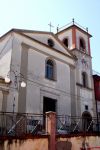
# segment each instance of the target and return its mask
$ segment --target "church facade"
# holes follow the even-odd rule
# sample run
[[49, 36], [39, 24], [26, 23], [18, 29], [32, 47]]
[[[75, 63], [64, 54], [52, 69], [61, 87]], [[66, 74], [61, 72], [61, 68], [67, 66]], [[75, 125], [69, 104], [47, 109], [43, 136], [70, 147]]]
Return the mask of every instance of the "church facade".
[[55, 34], [51, 32], [47, 32], [27, 30], [17, 29], [13, 29], [8, 32], [0, 38], [0, 111], [7, 112], [33, 113], [38, 114], [43, 114], [48, 111], [53, 111], [57, 113], [57, 115], [80, 116], [80, 117], [86, 115], [94, 118], [96, 112], [95, 109], [94, 91], [93, 87], [92, 68], [91, 56], [90, 45], [90, 39], [91, 35], [86, 31], [74, 23], [69, 26]]

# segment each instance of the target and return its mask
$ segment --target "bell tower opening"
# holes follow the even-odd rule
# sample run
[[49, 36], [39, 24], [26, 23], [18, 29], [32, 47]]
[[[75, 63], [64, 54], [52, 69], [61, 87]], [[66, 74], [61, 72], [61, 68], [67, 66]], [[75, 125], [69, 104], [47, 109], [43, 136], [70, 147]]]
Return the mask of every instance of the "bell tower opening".
[[64, 38], [63, 42], [66, 47], [68, 48], [68, 38]]
[[85, 44], [85, 42], [83, 38], [80, 38], [79, 43], [80, 50], [84, 50], [83, 51], [86, 49]]

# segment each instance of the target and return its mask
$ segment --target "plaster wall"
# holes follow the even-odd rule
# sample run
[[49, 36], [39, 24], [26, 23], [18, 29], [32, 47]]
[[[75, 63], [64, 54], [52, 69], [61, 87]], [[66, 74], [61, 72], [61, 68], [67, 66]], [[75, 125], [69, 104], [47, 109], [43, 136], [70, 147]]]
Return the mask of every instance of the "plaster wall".
[[[45, 76], [45, 62], [47, 58], [49, 58], [48, 56], [32, 50], [33, 49], [29, 49], [28, 56], [28, 69], [27, 76], [29, 80], [27, 80], [27, 112], [43, 113], [43, 98], [44, 96], [49, 97], [55, 99], [57, 99], [57, 112], [66, 114], [67, 113], [65, 112], [70, 113], [70, 69], [69, 65], [66, 64], [56, 59], [54, 59], [56, 66], [55, 64], [56, 77], [54, 81], [46, 79]], [[33, 96], [34, 94], [34, 98]], [[69, 109], [66, 109], [67, 108]]]
[[85, 105], [88, 105], [88, 110], [91, 114], [93, 117], [93, 111], [94, 113], [93, 107], [94, 103], [93, 102], [93, 97], [92, 92], [94, 91], [87, 90], [83, 88], [84, 89], [80, 89], [80, 93], [81, 105], [81, 112], [82, 114], [85, 110]]
[[11, 35], [8, 35], [6, 39], [0, 41], [0, 76], [3, 78], [5, 78], [7, 75], [10, 69], [11, 58], [12, 48], [12, 39], [13, 39]]
[[[57, 112], [59, 112], [59, 114], [70, 114], [70, 110], [71, 106], [70, 101], [70, 65], [74, 66], [74, 60], [62, 54], [52, 50], [48, 46], [48, 48], [40, 44], [20, 36], [15, 33], [14, 33], [12, 57], [11, 58], [11, 70], [19, 74], [22, 69], [23, 71], [23, 68], [19, 68], [24, 65], [20, 65], [26, 61], [28, 63], [26, 71], [27, 71], [25, 78], [25, 82], [27, 83], [26, 90], [26, 96], [25, 100], [26, 108], [26, 112], [37, 113], [43, 113], [43, 96], [44, 96], [48, 93], [48, 96], [54, 97], [54, 95], [56, 95], [57, 103]], [[13, 109], [13, 102], [15, 105], [14, 111], [17, 112], [18, 110], [18, 91], [20, 90], [19, 85], [20, 87], [19, 82], [20, 78], [18, 78], [18, 87], [16, 88], [14, 84], [14, 74], [12, 73], [11, 75], [12, 81], [7, 101], [7, 111], [12, 111]], [[47, 58], [51, 58], [55, 61], [56, 65], [56, 79], [55, 81], [51, 81], [45, 78], [45, 62]], [[24, 51], [23, 47], [22, 49], [22, 45], [23, 41], [27, 46], [26, 51], [28, 56], [27, 60], [23, 59], [22, 61], [21, 59], [22, 54], [22, 50]], [[41, 91], [45, 91], [43, 95], [43, 92], [41, 95]]]

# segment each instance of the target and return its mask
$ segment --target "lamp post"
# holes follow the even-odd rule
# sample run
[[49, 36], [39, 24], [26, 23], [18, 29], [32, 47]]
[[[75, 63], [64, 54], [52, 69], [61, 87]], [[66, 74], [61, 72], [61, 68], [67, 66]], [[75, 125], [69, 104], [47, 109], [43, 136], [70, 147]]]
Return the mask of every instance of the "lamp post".
[[[21, 79], [24, 79], [24, 76], [20, 73], [16, 72], [18, 71], [11, 71], [13, 70], [9, 71], [6, 77], [5, 76], [5, 81], [6, 83], [10, 83], [10, 82], [14, 83], [14, 87], [13, 88], [14, 90], [18, 90], [18, 87], [20, 81], [20, 86], [23, 88], [27, 87], [26, 86], [26, 82], [25, 84], [24, 80]], [[13, 105], [13, 114], [15, 111], [15, 96], [14, 94]], [[10, 76], [11, 78], [12, 72], [14, 76], [12, 79], [13, 80], [11, 80]], [[21, 80], [21, 81], [19, 80], [20, 78]], [[18, 78], [19, 78], [19, 79], [18, 80]]]

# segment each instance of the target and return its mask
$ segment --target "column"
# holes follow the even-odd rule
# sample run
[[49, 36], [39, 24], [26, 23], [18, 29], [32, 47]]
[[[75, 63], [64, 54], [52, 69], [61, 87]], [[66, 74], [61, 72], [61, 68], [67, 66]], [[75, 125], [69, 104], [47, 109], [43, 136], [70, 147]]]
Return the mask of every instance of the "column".
[[56, 140], [56, 113], [54, 112], [46, 112], [46, 132], [50, 135], [49, 142], [49, 150], [55, 150]]

